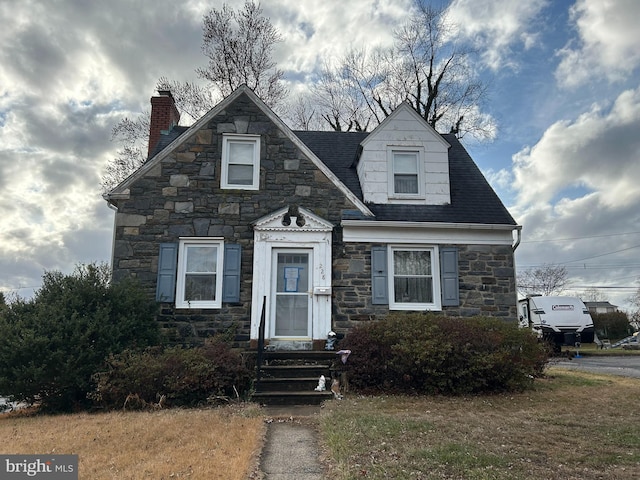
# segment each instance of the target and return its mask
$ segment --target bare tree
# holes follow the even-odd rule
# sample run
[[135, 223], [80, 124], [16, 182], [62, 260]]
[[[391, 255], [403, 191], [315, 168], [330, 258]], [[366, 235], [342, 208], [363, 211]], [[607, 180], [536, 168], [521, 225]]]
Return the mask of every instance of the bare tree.
[[[338, 114], [330, 110], [330, 121], [323, 115], [333, 129], [343, 128], [350, 123], [345, 120], [353, 117], [368, 118], [373, 125], [380, 123], [403, 101], [409, 102], [420, 115], [435, 129], [444, 127], [462, 137], [467, 133], [479, 139], [491, 138], [496, 127], [490, 116], [482, 114], [480, 108], [487, 94], [487, 86], [477, 78], [472, 65], [474, 51], [456, 43], [456, 27], [448, 20], [446, 9], [436, 9], [422, 0], [415, 0], [416, 14], [409, 21], [394, 32], [394, 43], [390, 48], [369, 50], [363, 49], [352, 49], [342, 60], [334, 70], [332, 75], [324, 75], [319, 78], [320, 89], [327, 88], [326, 84], [342, 88], [342, 95], [356, 98], [350, 105], [343, 102], [336, 104], [342, 108]], [[350, 108], [355, 104], [360, 109], [356, 116]], [[339, 117], [344, 121], [339, 123], [334, 120]]]
[[147, 111], [140, 114], [137, 118], [133, 119], [126, 117], [121, 120], [112, 128], [112, 140], [117, 141], [120, 145], [120, 150], [117, 151], [117, 157], [113, 159], [106, 165], [105, 170], [101, 178], [101, 184], [104, 192], [108, 191], [133, 172], [143, 164], [146, 158], [150, 121], [150, 112]]
[[[172, 81], [162, 76], [158, 81], [155, 89], [171, 91], [182, 118], [192, 122], [198, 119], [221, 99], [243, 84], [253, 89], [260, 98], [273, 108], [277, 107], [288, 94], [282, 79], [284, 75], [272, 59], [274, 46], [282, 40], [277, 30], [263, 14], [260, 5], [251, 0], [247, 0], [242, 9], [234, 10], [226, 4], [220, 10], [212, 9], [203, 17], [203, 52], [209, 59], [207, 67], [196, 69], [196, 75], [207, 82], [205, 86], [195, 82]], [[145, 162], [149, 130], [149, 112], [143, 112], [135, 119], [124, 118], [113, 128], [112, 139], [121, 145], [117, 155], [107, 166], [101, 180], [103, 190], [108, 191], [138, 168]]]
[[205, 15], [203, 22], [203, 52], [209, 59], [207, 67], [196, 70], [199, 77], [208, 80], [224, 98], [240, 85], [246, 84], [268, 105], [275, 106], [286, 97], [287, 91], [282, 82], [284, 72], [278, 68], [272, 58], [275, 45], [282, 40], [278, 31], [262, 13], [260, 5], [248, 0], [242, 10], [234, 10], [226, 4], [219, 10], [213, 9]]
[[313, 104], [308, 94], [299, 94], [291, 100], [286, 114], [288, 122], [295, 129], [308, 131], [317, 130], [321, 130], [323, 126], [322, 121], [317, 112], [317, 106]]
[[604, 296], [599, 289], [594, 287], [590, 287], [585, 290], [580, 296], [583, 301], [597, 302], [604, 301]]
[[[632, 325], [636, 330], [640, 329], [640, 285], [635, 293], [629, 298], [629, 300], [632, 306], [631, 312], [629, 314], [630, 321]], [[640, 278], [637, 282], [640, 283]]]
[[558, 295], [565, 291], [568, 281], [568, 272], [564, 266], [552, 264], [545, 264], [539, 267], [527, 269], [517, 276], [517, 287], [520, 294], [523, 295], [540, 294], [546, 296]]
[[191, 123], [196, 121], [204, 115], [208, 111], [215, 106], [219, 98], [213, 91], [212, 88], [202, 86], [194, 82], [182, 82], [168, 79], [165, 77], [161, 77], [156, 84], [156, 91], [166, 90], [171, 92], [182, 119], [186, 119], [186, 123]]

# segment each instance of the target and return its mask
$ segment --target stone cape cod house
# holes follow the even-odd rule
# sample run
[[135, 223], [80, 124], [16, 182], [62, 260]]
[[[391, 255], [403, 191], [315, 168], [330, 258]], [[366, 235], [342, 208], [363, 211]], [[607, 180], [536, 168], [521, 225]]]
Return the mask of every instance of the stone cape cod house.
[[357, 323], [384, 318], [391, 310], [434, 311], [453, 316], [487, 315], [517, 320], [514, 254], [520, 235], [520, 229], [454, 134], [438, 134], [407, 104], [403, 104], [371, 132], [293, 131], [248, 88], [242, 85], [190, 127], [178, 127], [179, 116], [169, 91], [153, 97], [149, 157], [144, 165], [104, 196], [116, 213], [112, 264], [114, 280], [128, 276], [139, 278], [160, 304], [158, 319], [177, 342], [191, 343], [220, 332], [234, 330], [237, 346], [255, 346], [264, 305], [266, 341], [276, 347], [321, 349], [329, 331], [344, 334]]

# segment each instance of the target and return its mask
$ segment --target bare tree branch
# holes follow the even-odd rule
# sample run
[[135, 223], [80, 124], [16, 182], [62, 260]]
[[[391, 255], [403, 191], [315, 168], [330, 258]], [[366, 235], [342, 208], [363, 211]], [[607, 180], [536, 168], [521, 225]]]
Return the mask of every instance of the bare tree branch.
[[[190, 123], [198, 119], [209, 110], [223, 97], [228, 95], [242, 84], [246, 84], [266, 103], [274, 108], [282, 103], [287, 94], [283, 81], [283, 71], [277, 68], [272, 58], [275, 46], [281, 39], [279, 32], [263, 14], [260, 5], [251, 0], [247, 0], [242, 9], [235, 10], [226, 4], [220, 10], [212, 9], [203, 17], [203, 52], [209, 59], [207, 67], [195, 69], [197, 76], [210, 82], [204, 86], [194, 82], [178, 82], [162, 77], [157, 81], [156, 90], [171, 90], [182, 119]], [[149, 112], [143, 112], [135, 119], [124, 118], [113, 127], [112, 140], [117, 141], [123, 147], [118, 152], [118, 156], [109, 163], [102, 178], [102, 187], [105, 192], [111, 189], [144, 163], [149, 131]]]
[[[490, 138], [495, 133], [495, 124], [490, 116], [480, 112], [489, 87], [479, 80], [471, 64], [476, 52], [463, 48], [456, 43], [456, 27], [448, 20], [446, 9], [438, 9], [420, 0], [415, 0], [416, 15], [394, 32], [394, 43], [390, 48], [370, 51], [363, 49], [354, 49], [347, 53], [330, 75], [324, 75], [319, 78], [320, 89], [326, 88], [323, 83], [329, 81], [343, 90], [340, 96], [350, 96], [358, 99], [357, 103], [377, 125], [402, 102], [407, 101], [435, 129], [451, 130], [461, 137], [468, 134], [480, 139]], [[346, 110], [346, 102], [340, 102], [342, 109], [337, 115], [341, 119], [363, 117]], [[336, 118], [336, 111], [329, 118]]]
[[226, 4], [219, 10], [213, 9], [203, 18], [203, 52], [209, 59], [207, 67], [195, 70], [200, 78], [208, 80], [221, 96], [225, 97], [242, 84], [246, 84], [266, 103], [273, 107], [282, 101], [287, 96], [287, 91], [282, 82], [284, 72], [278, 68], [272, 58], [275, 45], [281, 41], [281, 36], [269, 19], [263, 16], [260, 5], [248, 0], [242, 10], [234, 10]]
[[558, 295], [565, 291], [568, 284], [568, 272], [564, 266], [549, 264], [545, 264], [540, 267], [526, 270], [517, 276], [517, 288], [519, 293], [524, 296], [535, 294], [540, 294], [546, 296]]

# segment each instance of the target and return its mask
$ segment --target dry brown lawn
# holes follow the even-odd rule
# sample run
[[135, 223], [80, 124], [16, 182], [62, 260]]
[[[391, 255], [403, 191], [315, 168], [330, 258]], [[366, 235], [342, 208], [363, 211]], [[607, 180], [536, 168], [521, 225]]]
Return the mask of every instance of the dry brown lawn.
[[321, 435], [327, 448], [332, 479], [341, 480], [362, 478], [377, 479], [443, 479], [508, 480], [590, 480], [603, 479], [630, 480], [640, 478], [640, 380], [568, 371], [552, 368], [545, 379], [537, 380], [534, 390], [518, 394], [459, 397], [428, 397], [392, 396], [362, 397], [351, 395], [341, 402], [332, 402], [325, 407], [320, 423]]
[[59, 416], [0, 414], [1, 452], [5, 454], [77, 454], [79, 458], [79, 478], [90, 480], [116, 479], [121, 480], [146, 478], [155, 480], [179, 478], [206, 479], [245, 479], [255, 466], [265, 432], [265, 424], [257, 407], [249, 405], [241, 407], [189, 410], [163, 410], [152, 412], [117, 412], [94, 414], [83, 413]]
[[[536, 380], [534, 390], [516, 394], [460, 397], [388, 396], [366, 397], [350, 393], [341, 401], [328, 402], [318, 417], [305, 420], [317, 428], [330, 479], [341, 480], [365, 478], [375, 479], [564, 480], [629, 480], [640, 478], [640, 380], [549, 368], [547, 378]], [[153, 412], [121, 412], [51, 416], [0, 414], [1, 453], [34, 454], [78, 454], [80, 478], [84, 480], [116, 479], [120, 480], [189, 478], [194, 479], [244, 479], [255, 473], [265, 434], [264, 411], [253, 404], [226, 408], [193, 410], [164, 410]]]

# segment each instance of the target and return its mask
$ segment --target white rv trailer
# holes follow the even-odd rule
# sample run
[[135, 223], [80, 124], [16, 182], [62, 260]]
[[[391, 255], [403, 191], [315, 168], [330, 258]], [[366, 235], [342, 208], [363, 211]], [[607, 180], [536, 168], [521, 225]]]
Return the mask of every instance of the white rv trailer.
[[558, 296], [530, 296], [519, 301], [519, 315], [521, 327], [531, 327], [540, 337], [553, 343], [557, 350], [563, 345], [574, 345], [578, 342], [583, 343], [592, 343], [594, 339], [594, 325], [588, 310], [582, 301], [578, 297]]

